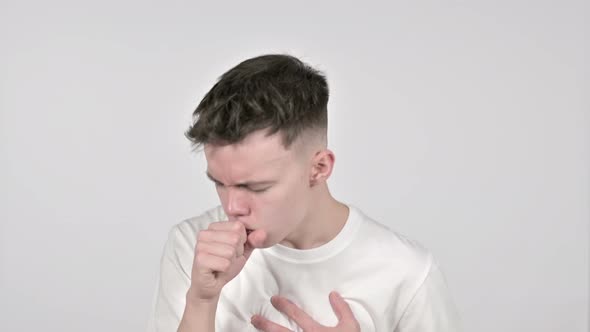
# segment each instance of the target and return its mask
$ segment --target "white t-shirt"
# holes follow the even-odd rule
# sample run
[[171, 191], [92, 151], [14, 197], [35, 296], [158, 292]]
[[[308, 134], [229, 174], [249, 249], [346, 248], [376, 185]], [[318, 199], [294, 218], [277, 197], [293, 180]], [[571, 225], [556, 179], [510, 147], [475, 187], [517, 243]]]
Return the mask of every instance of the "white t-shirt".
[[[295, 303], [318, 322], [327, 326], [336, 326], [337, 320], [327, 297], [331, 291], [338, 291], [351, 308], [363, 332], [449, 332], [461, 331], [459, 317], [446, 285], [444, 277], [430, 253], [419, 244], [408, 239], [366, 216], [356, 207], [349, 205], [350, 213], [347, 221], [337, 236], [329, 242], [319, 247], [307, 250], [298, 250], [280, 245], [254, 251], [242, 271], [222, 289], [216, 316], [216, 332], [257, 331], [250, 323], [251, 315], [259, 314], [294, 331], [301, 331], [295, 322], [275, 309], [270, 302], [271, 295], [284, 296]], [[197, 217], [183, 221], [171, 229], [160, 263], [160, 273], [148, 325], [148, 332], [172, 332], [177, 330], [184, 311], [186, 294], [189, 288], [197, 234], [210, 223], [228, 219], [219, 205]]]

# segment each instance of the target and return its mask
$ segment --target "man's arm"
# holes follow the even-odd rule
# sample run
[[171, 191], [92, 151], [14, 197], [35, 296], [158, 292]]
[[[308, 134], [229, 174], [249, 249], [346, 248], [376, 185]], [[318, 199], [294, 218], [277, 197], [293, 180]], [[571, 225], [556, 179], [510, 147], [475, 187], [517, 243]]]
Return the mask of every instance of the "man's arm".
[[222, 288], [240, 272], [254, 249], [262, 244], [266, 237], [265, 231], [261, 230], [254, 231], [248, 236], [244, 225], [238, 222], [231, 222], [223, 221], [209, 223], [207, 229], [198, 231], [195, 242], [191, 242], [186, 239], [196, 238], [191, 231], [182, 232], [182, 224], [174, 227], [170, 232], [161, 261], [159, 280], [151, 316], [148, 325], [148, 332], [169, 332], [182, 331], [215, 332], [215, 313]]
[[215, 332], [215, 317], [219, 296], [207, 300], [200, 300], [194, 292], [191, 286], [191, 263], [194, 259], [196, 245], [186, 240], [193, 235], [189, 228], [184, 228], [180, 225], [176, 225], [171, 229], [161, 258], [159, 282], [152, 314], [147, 332], [189, 332], [193, 331], [206, 332]]
[[206, 332], [215, 332], [215, 316], [217, 307], [218, 299], [210, 302], [204, 302], [192, 301], [191, 295], [187, 293], [187, 300], [183, 316], [178, 329], [178, 332], [189, 332], [193, 331]]
[[456, 307], [447, 286], [445, 279], [436, 262], [432, 262], [430, 269], [425, 279], [406, 308], [394, 332], [458, 332], [462, 331], [461, 321]]
[[147, 332], [173, 332], [177, 331], [185, 306], [188, 291], [191, 283], [190, 270], [190, 262], [192, 261], [194, 244], [189, 242], [188, 238], [195, 237], [190, 235], [188, 228], [181, 228], [181, 225], [176, 225], [169, 231], [167, 240], [164, 247], [159, 266], [159, 274], [148, 324]]

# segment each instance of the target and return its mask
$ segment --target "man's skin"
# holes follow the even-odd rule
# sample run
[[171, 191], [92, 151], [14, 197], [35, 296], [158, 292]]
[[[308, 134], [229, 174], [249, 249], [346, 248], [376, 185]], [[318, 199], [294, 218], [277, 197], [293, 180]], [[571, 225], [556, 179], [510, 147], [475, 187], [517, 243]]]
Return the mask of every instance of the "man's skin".
[[[283, 147], [280, 132], [267, 137], [265, 130], [250, 133], [242, 142], [225, 146], [205, 144], [204, 149], [207, 162], [207, 175], [215, 184], [220, 201], [229, 220], [211, 223], [207, 230], [201, 230], [198, 235], [189, 290], [186, 297], [186, 306], [178, 331], [215, 332], [215, 318], [217, 306], [222, 288], [242, 270], [251, 254], [256, 248], [268, 248], [278, 243], [296, 249], [309, 249], [321, 246], [335, 237], [345, 224], [349, 212], [347, 206], [335, 200], [329, 192], [326, 181], [332, 173], [335, 160], [334, 153], [326, 148], [325, 132], [305, 131], [287, 150]], [[360, 331], [359, 325], [347, 303], [333, 291], [329, 300], [339, 321], [336, 327], [321, 326], [288, 299], [276, 296], [269, 300], [275, 308], [292, 319], [305, 331]], [[251, 322], [257, 329], [270, 332], [291, 331], [255, 314]]]

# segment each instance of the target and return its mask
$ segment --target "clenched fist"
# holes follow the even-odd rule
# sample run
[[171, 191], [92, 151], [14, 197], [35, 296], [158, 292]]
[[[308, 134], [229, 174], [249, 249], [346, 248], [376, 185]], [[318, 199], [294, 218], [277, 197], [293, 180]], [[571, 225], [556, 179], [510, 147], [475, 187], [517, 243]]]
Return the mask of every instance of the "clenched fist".
[[265, 230], [247, 230], [241, 222], [222, 221], [209, 224], [208, 230], [202, 230], [198, 233], [192, 270], [191, 285], [188, 293], [191, 299], [202, 302], [213, 302], [217, 301], [222, 288], [238, 274], [244, 267], [253, 250], [262, 246], [266, 237]]

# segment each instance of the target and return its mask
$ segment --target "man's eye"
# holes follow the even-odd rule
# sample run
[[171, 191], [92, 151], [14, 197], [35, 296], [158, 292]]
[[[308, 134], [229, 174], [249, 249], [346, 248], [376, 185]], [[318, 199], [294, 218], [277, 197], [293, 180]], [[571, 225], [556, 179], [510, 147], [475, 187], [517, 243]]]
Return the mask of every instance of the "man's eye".
[[[242, 188], [247, 190], [251, 192], [257, 193], [261, 193], [266, 191], [270, 188], [257, 189], [253, 189], [249, 187], [245, 186], [239, 186], [239, 188]], [[214, 182], [215, 187], [223, 187], [223, 184], [222, 184], [218, 182]]]
[[264, 192], [270, 188], [256, 189], [254, 189], [250, 187], [246, 186], [240, 186], [240, 187], [245, 189], [251, 192], [258, 193], [260, 193]]

